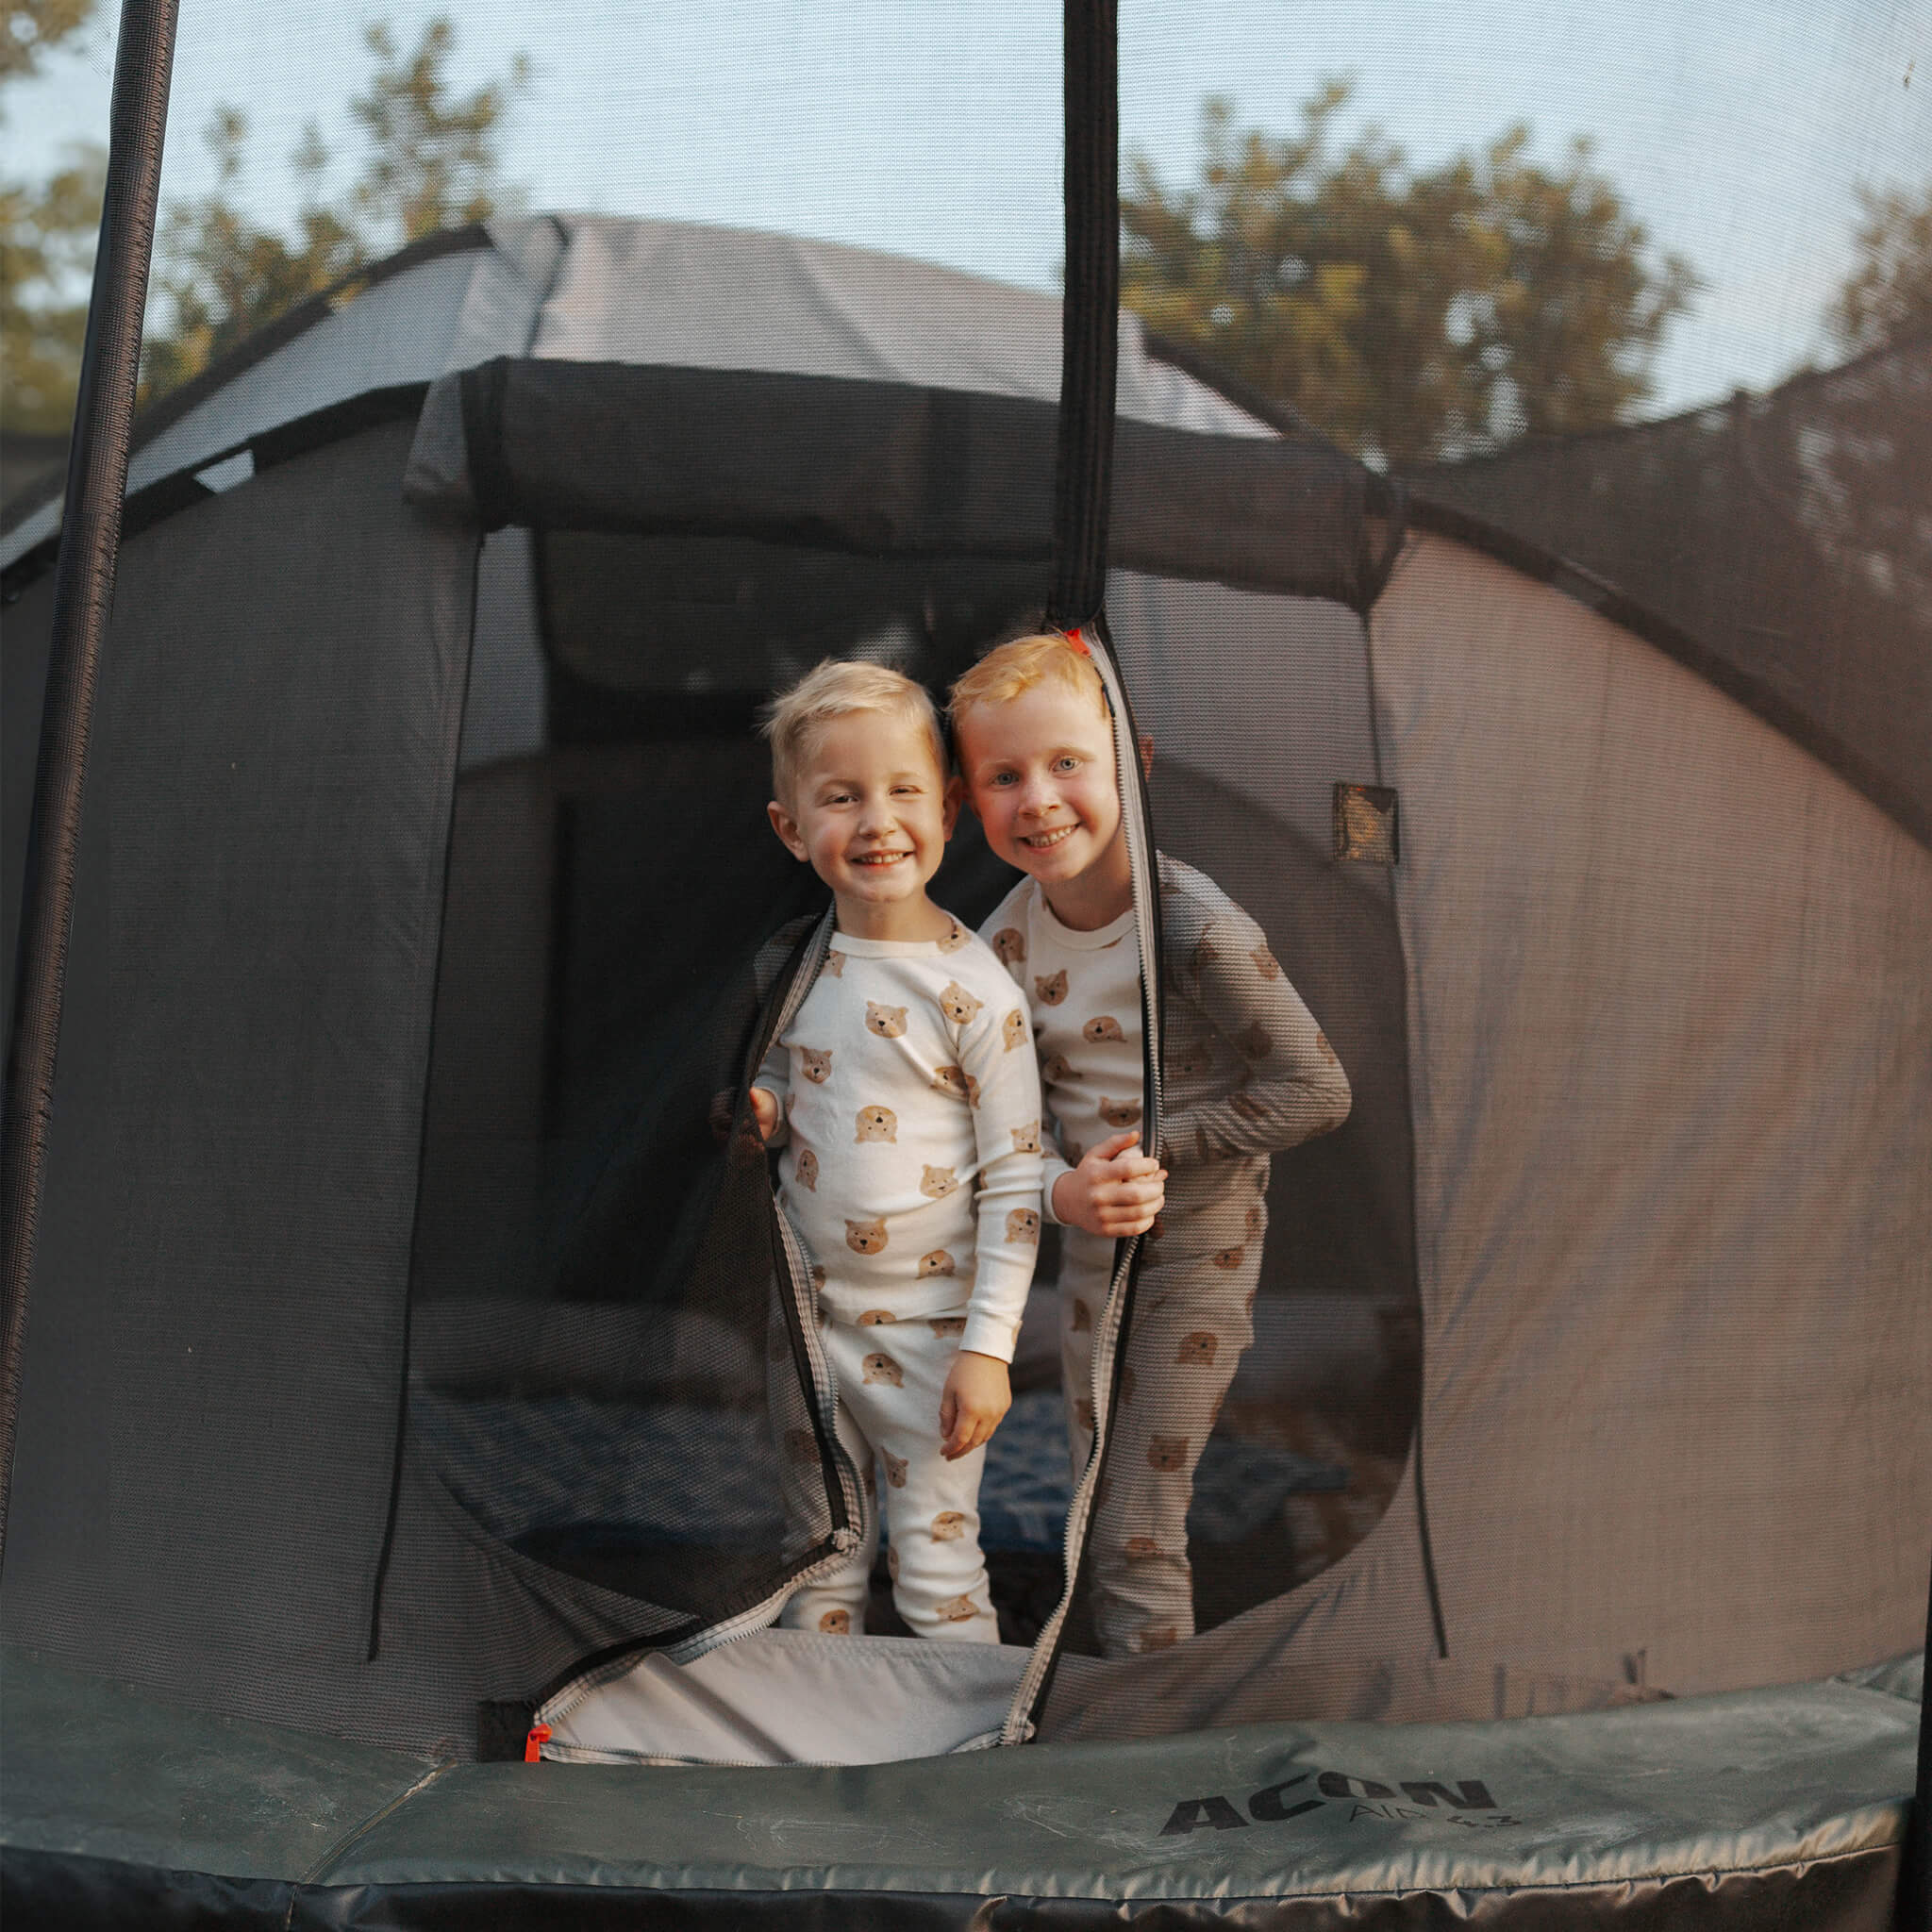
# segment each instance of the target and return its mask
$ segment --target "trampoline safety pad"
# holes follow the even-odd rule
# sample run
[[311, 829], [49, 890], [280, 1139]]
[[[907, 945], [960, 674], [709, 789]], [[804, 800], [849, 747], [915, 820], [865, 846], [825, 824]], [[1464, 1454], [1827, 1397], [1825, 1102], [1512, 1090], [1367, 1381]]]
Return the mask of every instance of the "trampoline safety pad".
[[652, 1898], [656, 1924], [756, 1925], [837, 1923], [858, 1926], [1084, 1925], [1132, 1920], [1137, 1900], [1164, 1925], [1419, 1926], [1464, 1917], [1510, 1927], [1562, 1923], [1879, 1929], [1889, 1924], [1914, 1753], [1922, 1673], [1914, 1662], [1808, 1684], [1502, 1724], [1256, 1725], [1124, 1746], [1040, 1746], [864, 1768], [756, 1770], [458, 1763], [164, 1708], [113, 1684], [56, 1672], [14, 1651], [6, 1657], [5, 1907], [15, 1923], [120, 1924], [190, 1878], [206, 1924], [410, 1926], [462, 1923], [463, 1896], [490, 1890], [493, 1924], [604, 1925]]

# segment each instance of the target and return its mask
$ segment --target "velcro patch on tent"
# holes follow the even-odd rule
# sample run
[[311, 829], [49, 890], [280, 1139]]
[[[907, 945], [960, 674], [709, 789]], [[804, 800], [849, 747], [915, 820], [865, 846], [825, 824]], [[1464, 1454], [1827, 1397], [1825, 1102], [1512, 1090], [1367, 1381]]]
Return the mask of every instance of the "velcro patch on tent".
[[1338, 859], [1392, 866], [1399, 861], [1399, 800], [1394, 789], [1337, 781], [1333, 792], [1334, 856]]

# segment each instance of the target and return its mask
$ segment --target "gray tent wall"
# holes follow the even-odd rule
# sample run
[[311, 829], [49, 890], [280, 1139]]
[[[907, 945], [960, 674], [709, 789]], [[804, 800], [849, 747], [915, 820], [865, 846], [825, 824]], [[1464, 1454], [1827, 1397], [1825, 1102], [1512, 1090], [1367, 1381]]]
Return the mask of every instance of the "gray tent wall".
[[[1173, 1653], [1122, 1664], [1063, 1659], [1048, 1730], [1078, 1738], [1138, 1736], [1279, 1713], [1511, 1715], [1575, 1693], [1574, 1681], [1646, 1683], [1684, 1693], [1790, 1679], [1916, 1646], [1931, 1499], [1925, 1399], [1932, 1325], [1932, 855], [1832, 772], [1644, 640], [1459, 543], [1417, 537], [1370, 618], [1375, 774], [1402, 798], [1402, 859], [1391, 879], [1406, 957], [1425, 1385], [1417, 1457], [1390, 1513], [1334, 1571]], [[1319, 627], [1223, 612], [1212, 658], [1193, 649], [1198, 611], [1181, 586], [1130, 584], [1109, 600], [1125, 668], [1156, 739], [1222, 746], [1221, 778], [1293, 824], [1318, 818], [1339, 733], [1331, 717], [1242, 706]], [[1449, 1657], [1433, 1665], [1417, 1482], [1420, 1478]]]
[[[1184, 857], [1191, 775], [1324, 849], [1333, 780], [1382, 782], [1402, 797], [1403, 862], [1352, 889], [1397, 922], [1407, 970], [1406, 1029], [1426, 1384], [1419, 1446], [1383, 1520], [1334, 1571], [1133, 1671], [1063, 1658], [1047, 1728], [1086, 1738], [1285, 1715], [1473, 1716], [1592, 1703], [1635, 1678], [1684, 1692], [1820, 1674], [1915, 1644], [1932, 1511], [1926, 1420], [1932, 1070], [1923, 962], [1932, 939], [1928, 855], [1841, 779], [1634, 634], [1460, 543], [1415, 538], [1366, 625], [1337, 604], [1116, 573], [1109, 608]], [[476, 1698], [518, 1695], [641, 1628], [636, 1607], [492, 1546], [396, 1437], [407, 1276], [454, 765], [499, 767], [541, 742], [542, 683], [525, 539], [433, 517], [400, 501], [408, 414], [267, 464], [259, 452], [208, 474], [218, 492], [129, 540], [82, 875], [75, 959], [8, 1575], [9, 1633], [55, 1659], [129, 1677], [203, 1706], [406, 1744], [468, 1739]], [[136, 455], [134, 488], [196, 467], [316, 410], [507, 354], [850, 375], [1050, 399], [1058, 375], [1056, 305], [841, 249], [647, 225], [568, 219], [505, 225], [484, 245], [409, 266], [200, 397]], [[1125, 330], [1122, 412], [1247, 438], [1262, 426], [1142, 354]], [[358, 868], [407, 881], [414, 921], [375, 933], [358, 924]], [[234, 1102], [219, 1145], [170, 1126], [178, 1097], [218, 1082]], [[276, 824], [277, 778], [308, 762], [328, 820]], [[236, 876], [222, 830], [240, 814], [275, 863]], [[184, 1331], [176, 1278], [223, 1284], [207, 1322]], [[289, 1470], [297, 1411], [330, 1446], [328, 1467]], [[33, 711], [31, 654], [8, 650], [8, 718]], [[157, 1016], [207, 989], [208, 1031], [178, 1039]], [[201, 584], [254, 554], [242, 594], [220, 608]], [[8, 564], [51, 534], [44, 513], [4, 540]], [[93, 1176], [124, 1176], [107, 1245]], [[8, 909], [20, 821], [9, 724]], [[36, 634], [38, 584], [8, 615], [12, 640]], [[335, 1045], [298, 1067], [288, 1044], [319, 1029]], [[144, 1451], [157, 1439], [188, 1445], [165, 1475]], [[506, 835], [527, 838], [531, 805], [508, 801]], [[291, 526], [317, 540], [291, 569]]]
[[[399, 1435], [409, 1259], [457, 749], [482, 762], [540, 741], [542, 694], [525, 543], [511, 533], [479, 553], [475, 530], [407, 508], [399, 486], [412, 437], [413, 385], [541, 337], [697, 358], [782, 353], [794, 367], [969, 384], [1050, 402], [1058, 377], [1058, 305], [931, 270], [912, 305], [866, 330], [867, 259], [856, 251], [643, 225], [536, 220], [383, 276], [370, 291], [195, 396], [138, 450], [78, 891], [75, 948], [38, 1276], [48, 1287], [29, 1353], [7, 1589], [11, 1639], [214, 1708], [411, 1745], [474, 1738], [477, 1699], [524, 1696], [583, 1657], [656, 1628], [636, 1603], [527, 1561], [483, 1535]], [[48, 582], [32, 568], [58, 527], [51, 505], [7, 534], [0, 558], [26, 585], [8, 620], [8, 897], [16, 904]], [[1153, 417], [1256, 436], [1264, 428], [1167, 368], [1135, 356], [1124, 393]], [[720, 338], [710, 321], [782, 252], [797, 264], [741, 343]], [[663, 309], [641, 335], [611, 257], [659, 270]], [[111, 1215], [101, 1214], [100, 1174], [116, 1174]], [[919, 318], [952, 317], [953, 333], [920, 333]], [[575, 279], [563, 244], [588, 237]]]

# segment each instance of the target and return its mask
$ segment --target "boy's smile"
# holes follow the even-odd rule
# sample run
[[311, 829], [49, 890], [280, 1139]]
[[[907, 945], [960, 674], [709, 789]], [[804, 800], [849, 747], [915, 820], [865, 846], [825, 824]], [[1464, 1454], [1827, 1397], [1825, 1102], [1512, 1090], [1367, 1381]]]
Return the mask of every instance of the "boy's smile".
[[1056, 682], [1041, 682], [1003, 704], [971, 706], [958, 721], [957, 734], [964, 777], [990, 846], [1000, 858], [1039, 880], [1058, 916], [1076, 926], [1107, 924], [1131, 903], [1130, 873], [1124, 838], [1111, 722], [1091, 697]]
[[881, 711], [858, 711], [827, 721], [797, 778], [791, 806], [774, 800], [767, 811], [779, 837], [795, 857], [808, 861], [835, 894], [839, 928], [858, 937], [893, 940], [929, 938], [935, 922], [951, 924], [925, 898], [924, 888], [939, 867], [957, 818], [958, 792], [938, 767], [928, 732], [909, 719]]

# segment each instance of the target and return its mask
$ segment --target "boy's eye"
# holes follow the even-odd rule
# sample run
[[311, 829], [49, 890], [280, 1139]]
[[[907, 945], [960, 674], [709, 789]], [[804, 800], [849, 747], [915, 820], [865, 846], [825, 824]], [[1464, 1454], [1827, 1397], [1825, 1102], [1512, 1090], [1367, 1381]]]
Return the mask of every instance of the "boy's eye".
[[1055, 769], [1063, 772], [1071, 772], [1076, 769], [1081, 761], [1074, 756], [1068, 755], [1062, 757], [1056, 761]]

